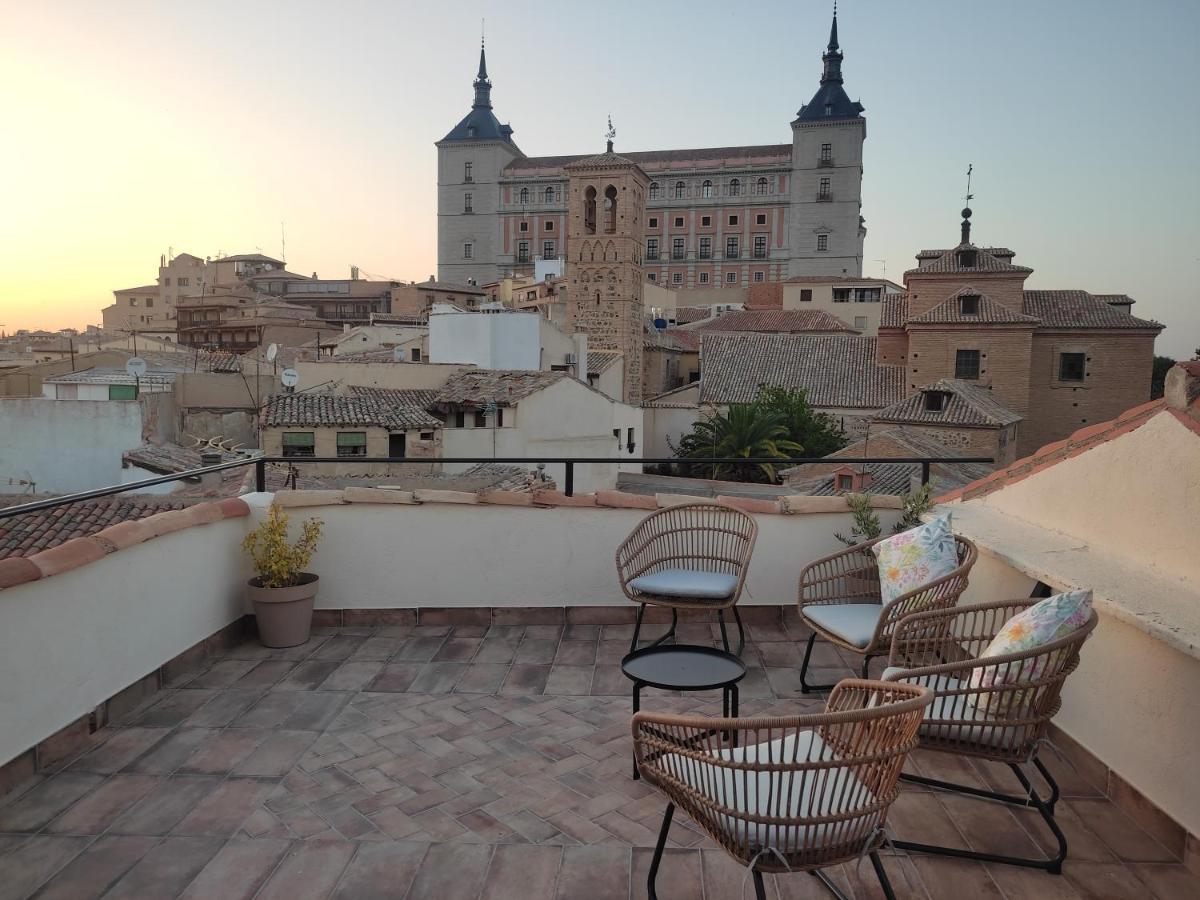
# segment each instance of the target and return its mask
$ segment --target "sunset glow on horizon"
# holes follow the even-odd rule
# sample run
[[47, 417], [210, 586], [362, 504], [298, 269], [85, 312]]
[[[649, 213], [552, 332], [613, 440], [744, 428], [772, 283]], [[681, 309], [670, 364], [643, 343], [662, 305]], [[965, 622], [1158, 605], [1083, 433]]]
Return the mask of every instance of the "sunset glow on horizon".
[[[631, 1], [607, 4], [603, 18], [574, 5], [535, 2], [518, 7], [482, 2], [426, 7], [354, 2], [332, 5], [303, 1], [289, 4], [7, 3], [0, 41], [0, 95], [6, 129], [0, 144], [0, 331], [98, 324], [114, 290], [154, 282], [160, 254], [284, 253], [291, 271], [345, 278], [354, 264], [367, 276], [423, 281], [436, 271], [436, 153], [433, 145], [469, 110], [481, 19], [485, 16], [495, 112], [527, 155], [602, 150], [606, 114], [612, 112], [619, 150], [789, 142], [789, 122], [816, 87], [831, 4], [767, 2], [747, 16], [716, 3], [678, 3], [675, 31]], [[920, 249], [955, 244], [967, 164], [974, 163], [976, 242], [1011, 247], [1034, 272], [1027, 286], [1131, 294], [1134, 314], [1167, 323], [1156, 351], [1186, 358], [1200, 343], [1200, 250], [1200, 122], [1195, 95], [1200, 3], [1009, 3], [984, 27], [970, 20], [986, 8], [939, 0], [915, 5], [849, 0], [838, 8], [847, 89], [867, 110], [863, 213], [869, 230], [863, 272], [900, 281]]]

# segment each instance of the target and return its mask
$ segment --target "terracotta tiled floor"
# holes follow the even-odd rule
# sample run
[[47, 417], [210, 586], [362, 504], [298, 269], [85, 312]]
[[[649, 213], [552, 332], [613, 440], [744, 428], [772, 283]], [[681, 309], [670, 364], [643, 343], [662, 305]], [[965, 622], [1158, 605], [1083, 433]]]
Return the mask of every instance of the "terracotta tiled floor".
[[[622, 898], [644, 898], [646, 874], [664, 803], [652, 789], [630, 779], [629, 688], [616, 663], [627, 649], [632, 626], [326, 629], [301, 648], [272, 652], [250, 642], [182, 677], [118, 724], [100, 731], [88, 752], [0, 800], [0, 900], [35, 895], [46, 898], [374, 898]], [[1067, 795], [1058, 814], [1072, 847], [1064, 876], [927, 856], [886, 859], [899, 895], [922, 898], [1198, 897], [1200, 886], [1170, 853], [1091, 786], [1050, 758]], [[1031, 854], [1046, 841], [1030, 815], [987, 802], [908, 789], [892, 810], [895, 834]], [[798, 696], [798, 635], [779, 627], [757, 629], [744, 654], [752, 669], [741, 686], [743, 714], [819, 710], [821, 701]], [[659, 879], [661, 898], [740, 898], [745, 873], [679, 815]], [[918, 754], [912, 763], [923, 772], [994, 783], [1009, 773], [939, 756]], [[644, 709], [719, 712], [718, 694], [672, 696], [646, 691]], [[840, 866], [829, 873], [854, 897], [879, 896], [870, 866]], [[772, 898], [825, 897], [815, 878], [797, 874], [771, 880]], [[817, 677], [847, 675], [844, 661], [824, 646]], [[682, 626], [681, 642], [712, 641], [710, 627]]]

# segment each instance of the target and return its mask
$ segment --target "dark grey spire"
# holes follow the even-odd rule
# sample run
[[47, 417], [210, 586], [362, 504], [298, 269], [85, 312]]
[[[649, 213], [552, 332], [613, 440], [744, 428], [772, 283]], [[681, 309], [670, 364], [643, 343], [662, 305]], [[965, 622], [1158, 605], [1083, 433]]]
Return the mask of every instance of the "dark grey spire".
[[829, 43], [826, 51], [823, 55], [824, 69], [821, 84], [832, 83], [842, 84], [843, 80], [841, 71], [842, 53], [840, 52], [837, 33], [837, 16], [835, 7], [832, 23]]
[[837, 7], [835, 2], [829, 43], [827, 49], [831, 51], [835, 51], [839, 49], [837, 30]]
[[810, 102], [801, 108], [796, 121], [813, 121], [825, 119], [847, 119], [860, 117], [864, 108], [859, 102], [850, 100], [843, 87], [842, 63], [843, 55], [840, 49], [837, 26], [837, 12], [835, 4], [828, 46], [822, 55], [823, 69], [819, 89]]
[[492, 85], [488, 76], [486, 66], [486, 54], [485, 47], [481, 38], [480, 62], [477, 76], [473, 84], [475, 92], [474, 108], [492, 108], [490, 93]]

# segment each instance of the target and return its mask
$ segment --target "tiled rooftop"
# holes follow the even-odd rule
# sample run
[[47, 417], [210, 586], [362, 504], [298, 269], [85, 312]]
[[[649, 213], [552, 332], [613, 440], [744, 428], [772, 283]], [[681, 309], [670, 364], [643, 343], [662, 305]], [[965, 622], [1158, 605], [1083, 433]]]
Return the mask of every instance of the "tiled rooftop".
[[[630, 690], [616, 662], [628, 649], [631, 625], [403, 626], [321, 628], [304, 647], [271, 651], [250, 640], [172, 676], [164, 689], [92, 736], [83, 753], [16, 787], [0, 804], [0, 897], [261, 898], [549, 898], [599, 900], [645, 897], [645, 879], [665, 801], [652, 789], [631, 779]], [[942, 857], [884, 857], [898, 896], [920, 898], [1195, 897], [1200, 882], [1088, 780], [1047, 753], [1044, 758], [1064, 788], [1057, 814], [1072, 847], [1062, 876]], [[1031, 854], [1047, 844], [1032, 814], [982, 801], [906, 788], [889, 816], [894, 834]], [[823, 701], [799, 696], [797, 674], [803, 632], [790, 623], [750, 627], [742, 714], [818, 711]], [[662, 898], [741, 897], [745, 871], [677, 814], [658, 883]], [[994, 786], [1009, 773], [990, 765], [917, 752], [909, 765], [923, 774]], [[709, 714], [720, 709], [716, 694], [673, 696], [647, 690], [643, 708]], [[870, 866], [846, 864], [827, 871], [849, 896], [877, 897]], [[826, 896], [815, 880], [800, 874], [766, 878], [772, 899]], [[821, 675], [841, 677], [850, 670], [831, 647], [818, 644]], [[711, 642], [712, 625], [681, 625], [682, 641]]]
[[705, 332], [742, 332], [787, 333], [823, 332], [842, 333], [857, 333], [850, 326], [836, 316], [822, 310], [744, 310], [727, 312], [701, 325], [698, 330]]

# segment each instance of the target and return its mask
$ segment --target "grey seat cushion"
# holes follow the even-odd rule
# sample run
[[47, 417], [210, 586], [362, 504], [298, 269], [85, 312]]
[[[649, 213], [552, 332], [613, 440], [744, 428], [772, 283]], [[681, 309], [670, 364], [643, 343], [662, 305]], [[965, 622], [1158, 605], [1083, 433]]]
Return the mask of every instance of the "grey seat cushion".
[[935, 693], [935, 701], [926, 709], [925, 720], [918, 731], [921, 736], [961, 741], [995, 747], [1011, 747], [1021, 744], [1025, 740], [1026, 728], [1006, 725], [1004, 721], [971, 702], [975, 696], [968, 683], [946, 674], [926, 675], [910, 678], [904, 678], [905, 669], [901, 667], [887, 667], [881, 675], [884, 681], [901, 681], [926, 687]]
[[661, 596], [713, 600], [727, 599], [733, 595], [738, 583], [737, 576], [726, 573], [709, 572], [680, 568], [673, 568], [637, 577], [628, 584], [630, 588], [639, 593]]
[[[667, 754], [657, 763], [674, 777], [726, 807], [743, 814], [716, 814], [717, 823], [739, 839], [749, 836], [751, 846], [792, 850], [806, 842], [818, 845], [831, 828], [828, 824], [792, 826], [770, 824], [754, 821], [746, 816], [781, 817], [824, 817], [838, 815], [869, 805], [874, 800], [871, 791], [845, 766], [803, 770], [780, 770], [757, 772], [729, 768], [677, 754]], [[746, 747], [718, 751], [712, 756], [726, 760], [782, 765], [818, 761], [837, 761], [838, 757], [816, 732], [811, 730], [794, 733], [783, 738]]]
[[803, 616], [822, 630], [832, 634], [857, 647], [866, 647], [872, 639], [883, 607], [878, 604], [832, 604], [804, 606], [801, 611]]

